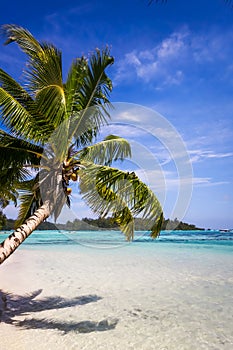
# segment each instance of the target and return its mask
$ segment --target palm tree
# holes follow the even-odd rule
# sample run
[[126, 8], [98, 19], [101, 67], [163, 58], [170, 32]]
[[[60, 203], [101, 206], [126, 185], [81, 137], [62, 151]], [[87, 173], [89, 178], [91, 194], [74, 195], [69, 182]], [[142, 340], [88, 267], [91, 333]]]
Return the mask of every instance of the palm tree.
[[105, 70], [114, 63], [108, 49], [97, 50], [87, 59], [83, 57], [75, 59], [71, 65], [65, 82], [63, 83], [61, 53], [53, 44], [37, 41], [28, 30], [16, 25], [3, 25], [2, 30], [7, 39], [6, 45], [14, 41], [27, 56], [27, 65], [23, 74], [24, 84], [20, 84], [0, 68], [0, 104], [3, 127], [0, 131], [0, 197], [5, 205], [10, 200], [15, 202], [20, 201], [20, 208], [15, 231], [0, 244], [0, 264], [36, 229], [39, 224], [52, 215], [57, 219], [65, 203], [70, 207], [71, 182], [79, 180], [79, 188], [83, 198], [93, 211], [103, 218], [110, 212], [128, 240], [133, 239], [134, 229], [134, 216], [140, 214], [150, 222], [151, 236], [155, 238], [160, 232], [163, 216], [161, 207], [154, 193], [133, 173], [122, 171], [111, 166], [113, 161], [131, 156], [130, 144], [124, 139], [111, 134], [103, 140], [94, 144], [101, 127], [107, 124], [110, 117], [110, 104], [108, 97], [112, 89], [112, 84]]

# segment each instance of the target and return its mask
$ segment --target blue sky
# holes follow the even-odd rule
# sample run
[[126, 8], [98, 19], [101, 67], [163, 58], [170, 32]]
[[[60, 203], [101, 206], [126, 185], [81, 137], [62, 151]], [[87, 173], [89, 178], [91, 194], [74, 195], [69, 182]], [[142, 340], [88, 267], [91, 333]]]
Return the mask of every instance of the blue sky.
[[[191, 200], [181, 220], [207, 228], [233, 228], [233, 101], [232, 97], [233, 83], [233, 9], [222, 0], [198, 0], [194, 1], [178, 0], [169, 0], [165, 3], [153, 3], [149, 7], [146, 0], [124, 1], [46, 1], [35, 2], [22, 0], [15, 3], [5, 2], [1, 5], [0, 24], [15, 23], [28, 28], [37, 39], [53, 42], [63, 53], [64, 74], [66, 72], [72, 59], [83, 54], [87, 55], [97, 47], [102, 49], [108, 44], [115, 59], [115, 63], [108, 72], [113, 82], [114, 88], [111, 97], [112, 103], [120, 102], [140, 105], [157, 112], [165, 118], [183, 139], [193, 170], [193, 186]], [[141, 146], [145, 145], [145, 156], [150, 151], [156, 153], [157, 167], [161, 169], [166, 180], [166, 193], [165, 216], [172, 216], [171, 207], [177, 199], [172, 187], [177, 178], [171, 154], [163, 149], [160, 143], [153, 140], [147, 135], [136, 136], [124, 128], [123, 137], [129, 135], [130, 141], [136, 140]], [[2, 46], [0, 53], [0, 66], [18, 79], [24, 64], [24, 55], [13, 45]], [[79, 209], [81, 217], [88, 216], [85, 207]], [[12, 207], [7, 212], [13, 215]]]

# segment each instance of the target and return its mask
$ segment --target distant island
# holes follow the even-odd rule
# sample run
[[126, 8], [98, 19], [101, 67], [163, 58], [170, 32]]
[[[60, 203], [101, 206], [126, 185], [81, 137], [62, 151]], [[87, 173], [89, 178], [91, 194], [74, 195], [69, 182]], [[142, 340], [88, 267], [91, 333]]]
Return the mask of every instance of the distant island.
[[[112, 218], [108, 217], [109, 218], [100, 218], [96, 219], [90, 218], [76, 219], [72, 222], [68, 221], [64, 224], [56, 224], [46, 221], [39, 225], [37, 229], [40, 230], [57, 230], [84, 231], [109, 230], [119, 230], [119, 226], [117, 224]], [[199, 228], [192, 224], [185, 223], [177, 219], [173, 220], [167, 219], [163, 221], [162, 230], [204, 230], [204, 228]], [[148, 222], [146, 220], [139, 218], [135, 218], [135, 231], [147, 231], [149, 228]], [[12, 219], [8, 219], [5, 217], [0, 226], [0, 229], [5, 230], [14, 230], [15, 220]]]

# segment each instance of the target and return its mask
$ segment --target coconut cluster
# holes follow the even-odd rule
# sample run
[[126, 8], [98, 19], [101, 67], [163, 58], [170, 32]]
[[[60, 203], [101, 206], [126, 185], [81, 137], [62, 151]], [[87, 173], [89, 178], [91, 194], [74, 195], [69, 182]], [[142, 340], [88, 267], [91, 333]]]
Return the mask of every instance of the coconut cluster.
[[78, 180], [78, 176], [79, 166], [78, 167], [79, 162], [73, 162], [72, 159], [68, 159], [70, 160], [65, 160], [63, 163], [62, 173], [63, 183], [63, 187], [66, 195], [70, 195], [72, 193], [72, 189], [69, 187], [69, 182], [70, 180], [75, 182]]

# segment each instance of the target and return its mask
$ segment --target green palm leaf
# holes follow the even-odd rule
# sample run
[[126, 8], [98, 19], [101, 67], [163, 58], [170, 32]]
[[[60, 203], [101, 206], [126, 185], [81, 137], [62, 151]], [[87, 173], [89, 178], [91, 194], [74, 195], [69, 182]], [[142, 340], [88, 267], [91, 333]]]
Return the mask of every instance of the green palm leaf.
[[[112, 213], [115, 219], [121, 226], [128, 239], [133, 237], [133, 217], [137, 215], [141, 215], [147, 221], [153, 238], [156, 238], [160, 232], [163, 219], [163, 214], [162, 209], [156, 196], [145, 184], [141, 182], [135, 174], [126, 172], [105, 166], [98, 166], [93, 164], [80, 171], [80, 188], [84, 199], [95, 213], [101, 216]], [[128, 228], [129, 223], [132, 227]]]
[[40, 163], [40, 159], [43, 152], [43, 148], [42, 147], [24, 140], [18, 138], [14, 136], [9, 134], [2, 130], [0, 130], [0, 165], [1, 169], [6, 168], [10, 168], [14, 169], [16, 167], [22, 167], [30, 165], [32, 168], [36, 168]]
[[78, 153], [79, 159], [82, 161], [89, 161], [94, 163], [101, 164], [110, 165], [114, 161], [118, 160], [118, 159], [122, 160], [127, 157], [131, 157], [131, 151], [130, 144], [125, 139], [115, 135], [108, 135], [103, 141], [87, 147], [82, 150]]
[[36, 104], [38, 109], [43, 116], [44, 119], [48, 126], [48, 130], [50, 130], [50, 134], [65, 120], [66, 114], [66, 110], [64, 94], [63, 88], [57, 85], [51, 85], [45, 87], [41, 90], [37, 92], [36, 99]]
[[38, 52], [42, 51], [42, 48], [38, 41], [34, 38], [30, 32], [24, 28], [17, 25], [11, 24], [6, 24], [1, 27], [2, 34], [6, 36], [6, 40], [5, 45], [15, 41], [24, 52], [28, 55], [33, 58], [34, 56], [38, 54]]
[[0, 196], [1, 200], [7, 204], [8, 203], [6, 202], [13, 201], [15, 205], [17, 205], [18, 193], [17, 188], [21, 181], [23, 181], [28, 178], [30, 174], [28, 170], [23, 168], [22, 168], [20, 164], [15, 164], [14, 167], [1, 167], [0, 178]]
[[77, 147], [81, 147], [90, 144], [97, 135], [100, 129], [100, 127], [107, 124], [107, 114], [100, 109], [99, 106], [92, 106], [87, 109], [76, 113], [70, 118], [69, 123], [70, 124], [69, 141], [75, 140]]
[[106, 69], [111, 65], [112, 65], [114, 61], [113, 57], [110, 56], [108, 48], [101, 51], [97, 49], [95, 53], [96, 54], [92, 54], [89, 60], [89, 64], [87, 68], [87, 72], [82, 87], [79, 92], [78, 97], [78, 101], [82, 108], [85, 109], [93, 105], [100, 104], [102, 100], [104, 103], [109, 103], [108, 97], [109, 93], [112, 89], [112, 85], [111, 80], [107, 77], [106, 73]]
[[64, 85], [65, 96], [66, 100], [66, 105], [67, 113], [70, 115], [76, 114], [74, 113], [83, 109], [83, 107], [78, 103], [77, 99], [80, 89], [82, 86], [84, 82], [85, 77], [87, 73], [88, 61], [83, 57], [74, 60], [69, 70], [66, 82]]
[[97, 134], [101, 126], [106, 124], [110, 117], [108, 110], [110, 106], [108, 99], [108, 96], [112, 89], [112, 84], [105, 71], [114, 62], [113, 57], [110, 56], [108, 48], [102, 51], [96, 50], [95, 54], [91, 55], [88, 66], [87, 65], [83, 71], [83, 78], [82, 83], [79, 87], [79, 89], [75, 91], [76, 102], [74, 106], [73, 111], [77, 109], [82, 112], [73, 115], [71, 123], [72, 137], [76, 138], [77, 145], [80, 146], [90, 143]]
[[38, 57], [34, 58], [29, 62], [29, 66], [26, 72], [26, 76], [28, 84], [28, 88], [31, 93], [34, 94], [34, 98], [38, 109], [44, 117], [52, 129], [52, 130], [59, 126], [64, 119], [67, 118], [66, 111], [66, 105], [65, 96], [63, 88], [61, 60], [61, 52], [52, 45], [41, 44], [43, 51], [38, 53]]
[[34, 211], [42, 205], [42, 201], [41, 199], [40, 192], [38, 184], [39, 176], [37, 175], [34, 179], [22, 181], [22, 182], [18, 184], [17, 188], [19, 192], [20, 207], [17, 219], [15, 223], [15, 227], [19, 227], [28, 218], [34, 213]]
[[37, 112], [42, 117], [42, 121], [47, 123], [52, 131], [68, 116], [64, 115], [66, 110], [65, 105], [65, 98], [63, 88], [62, 74], [61, 57], [61, 52], [55, 47], [52, 44], [40, 43], [34, 38], [30, 32], [19, 26], [13, 25], [2, 26], [2, 30], [7, 38], [7, 44], [11, 42], [15, 41], [23, 51], [27, 54], [29, 59], [25, 73], [25, 77], [28, 92], [33, 98], [36, 104]]
[[124, 201], [114, 192], [111, 189], [104, 186], [100, 188], [96, 189], [96, 182], [93, 176], [94, 174], [93, 169], [89, 168], [90, 169], [80, 170], [80, 187], [81, 193], [85, 202], [89, 205], [93, 212], [97, 214], [101, 217], [104, 217], [111, 213], [115, 222], [117, 222], [120, 228], [125, 235], [128, 241], [133, 239], [134, 231], [134, 219], [132, 214]]
[[33, 55], [30, 60], [26, 71], [26, 76], [28, 79], [28, 84], [29, 82], [28, 88], [33, 94], [41, 90], [45, 87], [52, 85], [58, 86], [62, 88], [63, 87], [62, 76], [61, 56], [61, 52], [56, 47], [51, 44], [42, 43], [40, 46], [40, 50]]
[[[35, 142], [43, 142], [48, 139], [48, 138], [51, 133], [51, 127], [48, 122], [48, 118], [44, 116], [35, 102], [28, 92], [2, 69], [0, 69], [0, 104], [2, 112], [2, 120], [6, 127], [17, 135], [17, 136], [31, 140]], [[39, 129], [41, 132], [37, 133]]]
[[15, 184], [10, 182], [11, 181], [6, 181], [5, 175], [6, 176], [7, 174], [5, 173], [1, 173], [0, 176], [0, 207], [4, 208], [12, 201], [16, 207], [17, 204], [18, 192], [16, 191]]
[[31, 169], [37, 170], [40, 164], [40, 159], [43, 149], [42, 147], [36, 145], [18, 138], [9, 134], [2, 130], [0, 130], [0, 167], [1, 171], [0, 176], [0, 198], [7, 201], [11, 200], [16, 204], [18, 197], [18, 190], [20, 187], [22, 182], [24, 182], [31, 177]]
[[3, 70], [0, 67], [0, 84], [2, 88], [6, 91], [13, 97], [21, 104], [26, 108], [32, 103], [34, 102], [33, 100], [26, 90], [17, 82]]
[[25, 136], [29, 138], [31, 137], [31, 125], [32, 123], [30, 114], [20, 102], [19, 102], [5, 90], [0, 87], [0, 105], [2, 117], [3, 121], [7, 128], [19, 136]]

